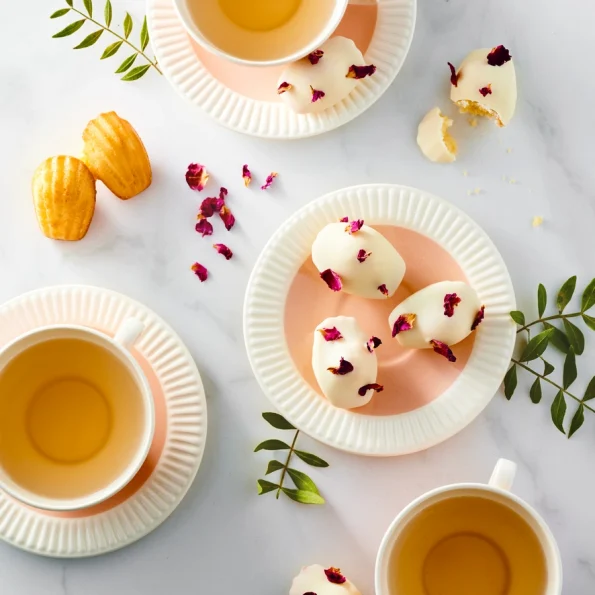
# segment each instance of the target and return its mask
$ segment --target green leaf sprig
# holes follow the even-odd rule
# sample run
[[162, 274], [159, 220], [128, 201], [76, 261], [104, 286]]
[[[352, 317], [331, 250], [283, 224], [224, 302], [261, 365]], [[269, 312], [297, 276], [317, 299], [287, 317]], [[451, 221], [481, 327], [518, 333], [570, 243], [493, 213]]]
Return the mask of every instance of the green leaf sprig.
[[[321, 495], [314, 481], [306, 474], [289, 466], [293, 455], [297, 457], [310, 466], [325, 468], [329, 466], [327, 462], [313, 454], [296, 449], [296, 444], [300, 432], [280, 414], [272, 412], [266, 412], [261, 415], [274, 428], [285, 431], [296, 431], [291, 444], [277, 439], [266, 440], [258, 445], [253, 452], [266, 451], [288, 451], [286, 458], [284, 463], [275, 459], [269, 461], [265, 475], [280, 471], [279, 481], [274, 482], [263, 479], [257, 480], [258, 494], [261, 495], [272, 492], [276, 492], [276, 499], [282, 493], [294, 501], [305, 504], [324, 504], [325, 500]], [[296, 488], [288, 488], [283, 484], [288, 476]]]
[[[80, 30], [87, 22], [93, 24], [97, 29], [87, 35], [74, 49], [83, 49], [93, 46], [101, 37], [105, 31], [118, 39], [107, 46], [101, 56], [101, 61], [114, 56], [122, 46], [127, 46], [132, 49], [133, 53], [126, 57], [114, 73], [123, 74], [122, 81], [132, 81], [140, 79], [151, 68], [162, 74], [156, 59], [151, 59], [145, 51], [149, 43], [149, 35], [146, 15], [144, 18], [140, 34], [140, 47], [134, 44], [129, 40], [133, 29], [133, 19], [127, 11], [122, 25], [123, 36], [110, 28], [112, 23], [113, 15], [111, 0], [106, 0], [103, 13], [104, 25], [93, 17], [93, 0], [83, 0], [85, 13], [74, 6], [74, 0], [65, 0], [67, 7], [60, 9], [51, 14], [50, 19], [60, 18], [70, 13], [74, 13], [81, 18], [73, 22], [55, 34], [52, 38], [61, 38], [69, 36]], [[139, 56], [147, 63], [132, 67]]]
[[[582, 294], [580, 311], [571, 313], [564, 312], [575, 292], [577, 277], [573, 276], [562, 285], [556, 297], [556, 314], [545, 316], [548, 301], [546, 288], [540, 283], [537, 293], [537, 303], [538, 319], [528, 323], [523, 312], [515, 310], [509, 314], [519, 327], [517, 334], [527, 332], [528, 342], [519, 359], [511, 358], [512, 365], [504, 378], [504, 390], [506, 398], [510, 400], [517, 387], [517, 369], [525, 370], [535, 376], [529, 395], [532, 402], [536, 404], [542, 400], [542, 383], [546, 383], [554, 387], [557, 391], [551, 406], [551, 419], [556, 428], [570, 438], [580, 429], [584, 422], [585, 411], [595, 412], [588, 402], [595, 399], [595, 377], [592, 378], [583, 396], [579, 397], [568, 391], [578, 376], [576, 358], [584, 353], [585, 337], [583, 331], [569, 320], [578, 317], [588, 329], [595, 331], [595, 318], [586, 313], [595, 305], [595, 278], [590, 282]], [[556, 369], [543, 356], [550, 345], [565, 354], [561, 385], [548, 377]], [[568, 406], [566, 397], [578, 403], [567, 430], [564, 425]], [[532, 368], [529, 363], [540, 359], [544, 366], [542, 374]], [[535, 327], [543, 329], [536, 335], [531, 338], [531, 331]], [[555, 326], [552, 321], [562, 321], [562, 328]]]

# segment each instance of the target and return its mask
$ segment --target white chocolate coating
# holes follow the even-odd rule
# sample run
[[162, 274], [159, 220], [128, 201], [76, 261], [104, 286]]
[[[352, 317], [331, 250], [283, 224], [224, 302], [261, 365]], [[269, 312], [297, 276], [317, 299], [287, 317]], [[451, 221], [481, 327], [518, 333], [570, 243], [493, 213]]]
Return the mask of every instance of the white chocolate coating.
[[359, 590], [347, 579], [345, 583], [341, 584], [336, 584], [329, 581], [324, 572], [325, 568], [317, 564], [303, 567], [300, 572], [294, 579], [288, 595], [303, 595], [307, 593], [316, 593], [316, 595], [361, 595]]
[[427, 113], [420, 123], [418, 128], [417, 143], [424, 155], [431, 161], [441, 163], [449, 163], [455, 161], [456, 157], [456, 144], [452, 138], [448, 135], [447, 130], [454, 123], [451, 119], [443, 115], [437, 106]]
[[[297, 113], [316, 113], [324, 110], [338, 103], [348, 96], [358, 84], [359, 80], [346, 77], [351, 65], [365, 65], [364, 57], [353, 41], [347, 38], [338, 36], [332, 38], [323, 44], [320, 49], [324, 50], [324, 55], [317, 64], [312, 65], [307, 57], [291, 64], [285, 69], [279, 79], [278, 86], [285, 81], [292, 85], [291, 89], [280, 96], [285, 105]], [[324, 92], [326, 96], [312, 103], [312, 92], [310, 87]]]
[[[472, 332], [471, 327], [481, 306], [479, 298], [474, 289], [464, 282], [456, 281], [445, 281], [433, 284], [411, 295], [394, 309], [389, 318], [389, 324], [391, 331], [395, 322], [400, 315], [411, 313], [417, 315], [411, 330], [401, 332], [395, 337], [403, 347], [419, 349], [431, 348], [430, 340], [437, 340], [451, 346], [462, 341]], [[444, 295], [455, 293], [462, 300], [454, 309], [454, 315], [449, 318], [444, 314]]]
[[[481, 115], [495, 117], [499, 126], [506, 126], [514, 115], [517, 98], [517, 89], [515, 69], [512, 59], [501, 66], [492, 66], [488, 64], [487, 57], [493, 48], [482, 48], [471, 52], [464, 60], [457, 71], [459, 75], [457, 86], [451, 85], [451, 100], [457, 104], [462, 110]], [[483, 97], [479, 90], [487, 85], [491, 86], [492, 93]], [[480, 113], [475, 110], [471, 101], [490, 113]]]
[[[370, 337], [365, 335], [355, 318], [340, 316], [325, 319], [315, 328], [312, 357], [312, 363], [314, 374], [323, 393], [334, 406], [346, 409], [350, 409], [366, 405], [372, 398], [374, 391], [369, 389], [364, 397], [358, 395], [358, 391], [362, 386], [375, 383], [377, 378], [377, 357], [375, 352], [370, 353], [366, 345]], [[338, 367], [342, 357], [354, 366], [353, 371], [343, 375], [337, 375], [328, 370], [329, 367]], [[343, 338], [332, 341], [326, 341], [319, 329], [334, 327], [339, 330]]]
[[[385, 299], [393, 295], [404, 278], [406, 267], [405, 262], [393, 245], [376, 230], [365, 225], [355, 233], [351, 234], [345, 230], [348, 223], [339, 222], [329, 224], [320, 231], [312, 245], [312, 259], [319, 272], [330, 269], [341, 277], [344, 292], [372, 299]], [[357, 258], [360, 248], [371, 254], [363, 262], [359, 262]], [[383, 295], [377, 288], [383, 284], [387, 286], [388, 296]]]

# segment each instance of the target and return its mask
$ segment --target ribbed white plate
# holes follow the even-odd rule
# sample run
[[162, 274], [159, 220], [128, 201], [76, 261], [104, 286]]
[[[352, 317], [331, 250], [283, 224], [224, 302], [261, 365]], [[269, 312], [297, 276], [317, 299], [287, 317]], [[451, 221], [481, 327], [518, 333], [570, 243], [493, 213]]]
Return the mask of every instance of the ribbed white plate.
[[175, 332], [151, 310], [130, 298], [102, 288], [83, 286], [57, 286], [27, 293], [0, 307], [0, 346], [37, 327], [63, 323], [87, 325], [115, 332], [125, 318], [134, 316], [143, 321], [147, 327], [135, 347], [149, 363], [161, 384], [166, 405], [167, 433], [162, 453], [153, 473], [133, 496], [110, 510], [92, 516], [77, 518], [56, 517], [26, 506], [0, 492], [0, 538], [13, 545], [36, 554], [57, 557], [85, 557], [109, 552], [133, 543], [157, 527], [172, 513], [188, 490], [199, 468], [204, 450], [207, 428], [206, 402], [201, 378], [190, 354]]
[[293, 139], [318, 135], [345, 124], [369, 108], [386, 90], [399, 72], [407, 54], [413, 37], [416, 15], [416, 0], [378, 0], [377, 26], [365, 57], [367, 63], [374, 63], [378, 68], [374, 76], [363, 79], [353, 92], [343, 101], [319, 114], [300, 115], [293, 112], [280, 102], [268, 102], [247, 97], [227, 87], [212, 75], [202, 64], [193, 49], [189, 37], [177, 15], [172, 0], [147, 0], [147, 15], [153, 50], [166, 77], [177, 91], [220, 123], [236, 131], [255, 136], [280, 139]]
[[[502, 258], [484, 231], [465, 214], [444, 200], [419, 190], [397, 185], [365, 185], [336, 191], [308, 204], [287, 220], [268, 242], [255, 266], [246, 292], [244, 312], [244, 328], [246, 347], [253, 370], [264, 392], [280, 412], [301, 430], [324, 443], [346, 451], [373, 456], [399, 455], [426, 449], [454, 435], [471, 422], [486, 406], [497, 391], [508, 367], [516, 336], [509, 312], [515, 309], [515, 298], [510, 278]], [[284, 330], [284, 310], [288, 290], [298, 270], [310, 255], [312, 244], [317, 234], [326, 224], [337, 221], [343, 216], [363, 220], [370, 225], [396, 225], [416, 231], [434, 240], [454, 258], [479, 296], [488, 314], [476, 334], [473, 350], [466, 366], [450, 387], [435, 400], [416, 410], [393, 416], [370, 416], [336, 408], [311, 388], [299, 373], [289, 353]]]

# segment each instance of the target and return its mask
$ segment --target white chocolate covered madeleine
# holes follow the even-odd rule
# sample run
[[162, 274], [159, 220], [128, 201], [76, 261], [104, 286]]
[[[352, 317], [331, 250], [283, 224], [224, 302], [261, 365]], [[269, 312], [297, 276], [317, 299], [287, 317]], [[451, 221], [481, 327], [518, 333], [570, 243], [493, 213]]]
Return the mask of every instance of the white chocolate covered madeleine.
[[449, 163], [456, 160], [457, 146], [455, 140], [448, 134], [448, 128], [452, 125], [453, 121], [449, 118], [443, 115], [437, 106], [427, 113], [420, 123], [418, 129], [417, 142], [422, 152], [429, 160], [439, 163]]

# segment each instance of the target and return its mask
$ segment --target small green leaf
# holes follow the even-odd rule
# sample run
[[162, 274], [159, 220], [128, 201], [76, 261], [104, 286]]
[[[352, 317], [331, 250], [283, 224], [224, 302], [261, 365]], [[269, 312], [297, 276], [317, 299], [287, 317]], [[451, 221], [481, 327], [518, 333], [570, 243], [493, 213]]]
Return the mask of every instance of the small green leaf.
[[60, 9], [54, 12], [50, 17], [52, 19], [58, 18], [62, 16], [63, 16], [69, 12], [70, 12], [70, 8], [63, 8], [65, 9]]
[[286, 450], [290, 449], [290, 446], [284, 442], [280, 440], [275, 439], [271, 439], [265, 441], [261, 443], [255, 448], [254, 453], [262, 450], [272, 451], [279, 450]]
[[112, 20], [112, 16], [113, 14], [111, 0], [106, 0], [105, 6], [104, 9], [104, 20], [107, 27], [109, 28], [111, 24]]
[[278, 471], [284, 468], [284, 465], [280, 462], [276, 460], [271, 460], [269, 463], [265, 474], [268, 475], [276, 471]]
[[559, 391], [556, 396], [552, 404], [551, 409], [551, 414], [552, 420], [555, 426], [564, 434], [566, 433], [564, 429], [563, 424], [567, 408], [566, 402], [562, 391]]
[[[542, 358], [541, 358], [544, 363], [544, 370], [543, 375], [546, 376], [550, 375], [555, 369], [555, 367], [551, 364]], [[550, 337], [550, 341], [551, 343], [551, 339]]]
[[573, 348], [571, 348], [565, 359], [563, 371], [563, 385], [564, 389], [569, 388], [576, 379], [577, 377], [576, 357]]
[[262, 416], [269, 424], [277, 429], [284, 430], [296, 430], [296, 428], [283, 417], [279, 414], [274, 412], [263, 412]]
[[129, 69], [131, 67], [138, 55], [138, 54], [135, 53], [130, 56], [124, 60], [117, 70], [116, 69], [115, 73], [122, 73]]
[[513, 365], [507, 372], [504, 379], [504, 392], [506, 399], [510, 400], [514, 393], [516, 389], [517, 385], [517, 366]]
[[552, 325], [548, 323], [544, 323], [544, 328], [550, 330], [548, 329], [553, 329], [550, 338], [550, 343], [560, 351], [565, 354], [567, 354], [569, 350], [570, 346], [568, 339], [563, 331]]
[[143, 52], [146, 48], [149, 42], [149, 35], [147, 23], [147, 17], [145, 16], [144, 18], [140, 36], [141, 45], [141, 49]]
[[312, 466], [317, 467], [323, 468], [330, 467], [328, 463], [319, 457], [313, 454], [299, 450], [295, 450], [294, 452], [296, 456], [297, 456], [304, 462]]
[[123, 24], [124, 35], [127, 40], [129, 36], [132, 31], [133, 27], [133, 23], [132, 18], [128, 12], [126, 12], [126, 13]]
[[538, 289], [538, 314], [540, 319], [546, 310], [547, 302], [547, 293], [545, 288], [543, 284], [539, 284]]
[[68, 36], [78, 31], [85, 23], [86, 19], [82, 19], [72, 23], [51, 37], [56, 38], [60, 38]]
[[123, 76], [121, 80], [126, 81], [132, 81], [140, 79], [147, 72], [150, 67], [150, 64], [146, 64], [148, 65], [138, 66], [132, 69], [127, 73]]
[[582, 314], [582, 318], [587, 327], [595, 331], [595, 318], [590, 316], [586, 314]]
[[262, 479], [258, 479], [257, 482], [258, 495], [262, 495], [273, 491], [279, 489], [280, 486], [271, 482]]
[[92, 19], [93, 13], [93, 9], [92, 0], [83, 0], [83, 3], [87, 12], [90, 18], [91, 17]]
[[585, 339], [583, 334], [581, 330], [567, 319], [564, 319], [563, 323], [570, 345], [574, 350], [577, 355], [581, 355], [584, 351], [585, 343]]
[[521, 326], [525, 326], [525, 318], [524, 314], [520, 311], [512, 311], [511, 310], [510, 315], [514, 322]]
[[595, 305], [595, 279], [593, 279], [588, 285], [585, 289], [582, 296], [581, 305], [581, 312], [585, 312]]
[[584, 421], [584, 405], [581, 403], [577, 409], [572, 419], [568, 435], [568, 438], [571, 438], [576, 431], [583, 425]]
[[305, 504], [309, 504], [320, 505], [325, 503], [325, 500], [320, 495], [313, 492], [300, 490], [295, 490], [286, 488], [282, 488], [283, 493], [293, 500], [300, 503]]
[[73, 6], [73, 0], [65, 0], [67, 4], [71, 7]]
[[530, 398], [533, 403], [536, 404], [540, 402], [542, 397], [542, 390], [541, 385], [540, 378], [536, 378], [530, 389]]
[[113, 43], [106, 47], [101, 57], [102, 60], [110, 57], [114, 55], [119, 49], [123, 43], [122, 41], [118, 41]]
[[302, 472], [295, 469], [288, 468], [287, 471], [288, 475], [290, 476], [298, 490], [307, 491], [319, 494], [319, 491], [314, 481], [306, 474]]
[[584, 396], [582, 400], [586, 402], [595, 398], [595, 377], [593, 377], [589, 383], [585, 392]]
[[94, 45], [101, 36], [104, 30], [105, 29], [100, 29], [86, 36], [78, 45], [73, 48], [75, 49], [83, 49]]
[[550, 337], [552, 333], [552, 329], [547, 329], [538, 334], [529, 341], [520, 358], [520, 362], [527, 362], [536, 359], [542, 355], [547, 348]]
[[572, 298], [576, 287], [577, 276], [573, 276], [566, 281], [561, 288], [558, 294], [556, 303], [558, 308], [559, 312], [562, 313]]

